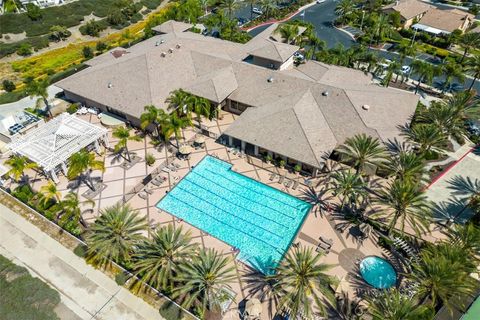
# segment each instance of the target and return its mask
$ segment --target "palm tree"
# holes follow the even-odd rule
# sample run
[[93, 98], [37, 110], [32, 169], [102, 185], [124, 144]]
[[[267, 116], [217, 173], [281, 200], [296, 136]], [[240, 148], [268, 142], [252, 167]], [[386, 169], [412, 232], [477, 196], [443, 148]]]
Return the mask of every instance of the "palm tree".
[[425, 305], [419, 305], [417, 301], [401, 293], [396, 289], [389, 289], [391, 290], [381, 292], [380, 295], [373, 298], [368, 298], [368, 311], [374, 320], [427, 320], [432, 318], [433, 314], [433, 310]]
[[378, 44], [385, 39], [385, 38], [390, 36], [393, 31], [393, 28], [389, 20], [388, 16], [384, 14], [380, 14], [375, 20], [374, 18], [374, 24], [372, 28], [374, 30], [373, 33], [372, 39], [376, 38], [376, 43]]
[[354, 1], [350, 0], [341, 0], [335, 8], [335, 13], [339, 18], [339, 20], [343, 26], [345, 23], [348, 17], [353, 11], [355, 7], [355, 5]]
[[366, 185], [363, 179], [359, 173], [354, 173], [348, 170], [334, 172], [332, 176], [332, 181], [334, 189], [335, 195], [339, 195], [341, 199], [340, 210], [344, 208], [346, 202], [352, 209], [356, 204], [367, 196]]
[[272, 14], [277, 10], [277, 0], [260, 0], [260, 6], [263, 12], [263, 15], [265, 15], [266, 19], [269, 19]]
[[430, 245], [426, 248], [422, 250], [417, 261], [412, 264], [412, 271], [409, 276], [414, 282], [418, 283], [417, 296], [422, 300], [421, 304], [424, 305], [429, 298], [434, 309], [440, 302], [449, 309], [453, 311], [452, 298], [461, 298], [473, 294], [475, 286], [473, 278], [469, 275], [472, 270], [476, 268], [475, 265], [462, 248], [447, 243], [436, 245]]
[[[81, 204], [78, 197], [77, 193], [69, 192], [60, 203], [61, 207], [61, 210], [57, 218], [61, 225], [63, 225], [69, 222], [73, 222], [74, 225], [78, 225], [80, 223], [87, 229], [87, 225], [82, 216], [82, 212], [80, 208]], [[88, 199], [84, 203], [93, 207], [96, 203], [92, 200]]]
[[90, 228], [88, 237], [87, 238], [88, 250], [87, 254], [88, 260], [99, 266], [109, 266], [113, 261], [119, 263], [126, 263], [130, 262], [134, 248], [140, 244], [144, 239], [142, 233], [145, 232], [148, 226], [146, 217], [142, 217], [128, 205], [116, 205], [106, 208], [100, 211], [100, 216]]
[[396, 179], [409, 181], [410, 182], [421, 181], [425, 172], [424, 163], [424, 159], [413, 152], [401, 151], [398, 153], [393, 155], [391, 159], [387, 164], [387, 168]]
[[465, 77], [462, 66], [454, 62], [448, 62], [442, 65], [442, 73], [445, 77], [445, 79], [442, 86], [442, 93], [446, 92], [449, 87], [450, 87], [454, 80], [456, 80], [459, 82], [463, 82], [465, 78]]
[[172, 91], [169, 96], [166, 100], [165, 102], [168, 103], [168, 109], [171, 110], [175, 111], [178, 115], [179, 116], [184, 115], [187, 110], [187, 103], [190, 95], [182, 89], [179, 89]]
[[[470, 108], [466, 108], [459, 104], [465, 97], [458, 96], [458, 99], [452, 100], [448, 100], [445, 102], [433, 102], [428, 110], [422, 113], [417, 116], [418, 120], [427, 123], [437, 126], [445, 136], [454, 138], [458, 140], [466, 133], [464, 123], [465, 112], [471, 112]], [[468, 90], [466, 93], [470, 93]]]
[[206, 118], [210, 118], [212, 114], [212, 106], [209, 100], [201, 97], [198, 97], [193, 95], [189, 98], [187, 106], [190, 110], [190, 111], [195, 113], [199, 128], [201, 128], [202, 116], [205, 116]]
[[163, 123], [168, 116], [168, 114], [162, 109], [157, 108], [153, 105], [148, 105], [144, 107], [145, 112], [141, 114], [140, 118], [141, 122], [141, 127], [142, 129], [146, 129], [149, 125], [153, 124], [154, 125], [157, 137], [159, 137], [161, 131], [160, 127], [161, 123]]
[[38, 105], [38, 101], [43, 100], [44, 104], [45, 104], [45, 108], [50, 117], [52, 117], [53, 116], [51, 112], [49, 103], [48, 102], [48, 91], [49, 83], [48, 79], [43, 80], [37, 81], [33, 80], [27, 84], [26, 90], [30, 97], [32, 98], [37, 97], [41, 97], [37, 101], [37, 107]]
[[337, 317], [334, 319], [343, 320], [362, 320], [366, 308], [362, 305], [360, 300], [356, 299], [350, 299], [348, 293], [342, 291], [340, 295], [336, 297], [336, 302], [331, 311], [336, 314]]
[[184, 233], [181, 227], [176, 229], [170, 224], [166, 227], [162, 227], [156, 230], [151, 239], [145, 240], [139, 244], [133, 256], [133, 267], [136, 273], [143, 281], [160, 290], [165, 290], [172, 289], [174, 276], [178, 275], [180, 265], [194, 256], [197, 245], [191, 243], [191, 236], [190, 232]]
[[13, 180], [18, 183], [22, 182], [20, 181], [28, 182], [27, 176], [25, 174], [25, 170], [38, 168], [37, 164], [33, 162], [30, 162], [28, 158], [24, 156], [18, 155], [11, 155], [4, 163], [11, 168], [5, 173]]
[[323, 255], [313, 253], [311, 248], [297, 247], [287, 254], [276, 269], [277, 273], [273, 276], [276, 280], [275, 289], [279, 291], [281, 295], [279, 303], [279, 309], [284, 309], [294, 318], [300, 314], [310, 319], [317, 309], [319, 313], [325, 314], [325, 308], [322, 302], [323, 299], [333, 304], [334, 299], [334, 295], [329, 286], [332, 282], [332, 278], [325, 273], [331, 266], [318, 262]]
[[347, 139], [344, 144], [340, 146], [337, 150], [342, 158], [352, 164], [356, 170], [357, 173], [365, 173], [365, 169], [367, 165], [375, 166], [379, 166], [383, 164], [386, 156], [385, 149], [380, 144], [379, 140], [365, 134], [360, 134]]
[[317, 37], [317, 36], [314, 35], [308, 38], [308, 45], [309, 49], [307, 52], [307, 59], [314, 59], [318, 50], [322, 50], [326, 48], [326, 42]]
[[392, 79], [394, 74], [397, 74], [397, 78], [396, 81], [397, 81], [399, 76], [401, 73], [401, 65], [400, 63], [396, 61], [393, 61], [387, 66], [385, 75], [382, 82], [385, 87], [388, 87]]
[[432, 124], [425, 124], [417, 124], [412, 126], [406, 127], [402, 134], [413, 144], [417, 146], [418, 150], [418, 154], [423, 155], [429, 154], [431, 150], [439, 152], [446, 147], [448, 141], [446, 137], [442, 132], [436, 125]]
[[250, 8], [250, 20], [253, 20], [253, 10], [254, 6], [257, 2], [259, 0], [247, 0], [246, 3], [249, 4]]
[[56, 183], [52, 182], [54, 181], [49, 180], [46, 185], [44, 185], [39, 189], [40, 196], [39, 200], [43, 201], [43, 204], [46, 205], [49, 201], [53, 200], [57, 202], [57, 203], [61, 201], [61, 193], [57, 188]]
[[210, 3], [210, 0], [200, 0], [201, 7], [203, 8], [205, 16], [206, 15], [208, 14], [208, 7]]
[[474, 56], [467, 59], [465, 64], [465, 68], [466, 72], [474, 77], [470, 86], [468, 90], [471, 91], [473, 87], [473, 86], [479, 78], [480, 76], [480, 55], [474, 55]]
[[418, 76], [418, 82], [416, 86], [415, 93], [416, 94], [420, 87], [421, 83], [424, 83], [430, 86], [433, 82], [434, 77], [441, 75], [441, 70], [435, 66], [430, 63], [420, 60], [414, 60], [411, 65], [412, 73]]
[[397, 224], [400, 223], [399, 228], [404, 233], [406, 223], [418, 234], [425, 232], [428, 228], [430, 211], [429, 213], [428, 208], [427, 199], [418, 185], [407, 180], [394, 180], [386, 189], [382, 189], [377, 196], [376, 203], [386, 207], [385, 209], [375, 215], [375, 217], [380, 217], [388, 219], [388, 232], [390, 233]]
[[480, 47], [480, 34], [472, 32], [470, 32], [462, 35], [459, 40], [459, 45], [464, 48], [464, 52], [462, 57], [460, 61], [460, 65], [464, 60], [467, 55], [469, 50]]
[[234, 11], [239, 8], [239, 4], [237, 0], [221, 0], [219, 7], [225, 11], [223, 12], [226, 12], [228, 17], [231, 19]]
[[141, 141], [142, 139], [143, 138], [137, 135], [131, 135], [131, 129], [123, 126], [119, 126], [114, 129], [112, 133], [112, 136], [118, 139], [119, 139], [117, 143], [114, 148], [116, 153], [117, 152], [122, 153], [124, 150], [127, 157], [127, 161], [131, 162], [131, 157], [130, 153], [128, 149], [128, 141]]
[[446, 233], [447, 236], [451, 245], [459, 247], [469, 254], [472, 260], [479, 259], [480, 247], [480, 228], [472, 223], [468, 223], [464, 225], [456, 224], [450, 229]]
[[189, 117], [179, 117], [176, 113], [172, 113], [162, 125], [162, 133], [166, 141], [174, 134], [177, 144], [177, 148], [181, 147], [180, 146], [179, 140], [182, 136], [182, 129], [186, 128], [187, 126], [191, 125], [191, 121]]
[[[417, 49], [415, 41], [413, 44], [410, 42], [401, 42], [399, 46], [398, 50], [400, 54], [400, 64], [403, 65], [403, 63], [406, 57], [411, 56], [415, 56]], [[416, 61], [415, 58], [414, 61]]]
[[285, 43], [290, 44], [295, 44], [296, 38], [297, 38], [299, 33], [299, 29], [297, 25], [289, 24], [281, 24], [277, 29], [282, 38]]
[[173, 297], [177, 298], [180, 297], [183, 301], [182, 305], [188, 309], [195, 307], [202, 317], [208, 311], [217, 311], [219, 306], [219, 293], [223, 287], [228, 287], [235, 277], [234, 268], [230, 257], [223, 255], [212, 249], [201, 249], [197, 255], [193, 256], [191, 262], [180, 265], [180, 272], [176, 279], [180, 284], [173, 290]]
[[85, 149], [83, 149], [78, 152], [73, 154], [70, 158], [70, 164], [67, 172], [67, 176], [69, 180], [71, 180], [80, 177], [82, 181], [85, 176], [85, 184], [92, 190], [96, 190], [92, 180], [91, 175], [92, 170], [104, 170], [104, 165], [103, 161], [97, 160], [95, 159], [95, 155], [93, 152], [89, 152]]

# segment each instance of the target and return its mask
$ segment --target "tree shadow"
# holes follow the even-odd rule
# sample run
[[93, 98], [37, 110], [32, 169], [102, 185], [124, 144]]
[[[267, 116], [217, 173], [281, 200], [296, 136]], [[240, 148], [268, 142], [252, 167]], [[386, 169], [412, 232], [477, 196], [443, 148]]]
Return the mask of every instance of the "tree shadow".
[[456, 222], [461, 222], [458, 219], [460, 214], [465, 210], [466, 206], [465, 202], [460, 199], [456, 198], [452, 198], [448, 201], [435, 202], [432, 206], [432, 218], [434, 222], [445, 225], [449, 223]]
[[472, 180], [472, 177], [465, 177], [457, 175], [446, 182], [449, 184], [448, 189], [454, 190], [453, 195], [460, 196], [470, 196], [475, 193], [480, 192], [480, 180], [476, 179]]
[[[413, 146], [410, 144], [404, 141], [400, 141], [396, 138], [392, 139], [394, 140], [388, 140], [385, 144], [386, 147], [389, 152], [393, 154], [398, 154], [402, 152], [409, 152], [413, 150]], [[409, 130], [409, 126], [408, 128], [405, 124], [404, 126], [400, 126], [402, 132]]]
[[328, 212], [332, 209], [331, 201], [334, 197], [328, 192], [330, 191], [326, 185], [322, 185], [318, 191], [311, 187], [307, 188], [303, 188], [300, 190], [301, 194], [300, 194], [299, 198], [308, 203], [312, 205], [312, 210], [316, 216], [317, 212], [322, 218], [323, 216], [324, 212]]

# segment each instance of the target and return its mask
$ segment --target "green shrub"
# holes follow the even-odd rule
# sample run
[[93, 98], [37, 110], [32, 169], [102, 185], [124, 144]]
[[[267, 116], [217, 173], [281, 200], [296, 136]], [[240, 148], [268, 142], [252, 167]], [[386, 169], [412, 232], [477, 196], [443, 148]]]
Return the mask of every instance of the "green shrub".
[[103, 42], [101, 42], [101, 41], [97, 43], [96, 46], [96, 50], [100, 52], [102, 52], [106, 50], [107, 49], [107, 45]]
[[88, 35], [96, 37], [98, 37], [100, 32], [106, 29], [108, 25], [105, 20], [94, 21], [96, 20], [90, 20], [84, 25], [79, 28], [79, 32], [80, 31], [82, 35]]
[[130, 277], [129, 275], [123, 272], [121, 272], [115, 275], [115, 282], [118, 284], [116, 285], [122, 286], [127, 282]]
[[82, 244], [79, 244], [73, 251], [75, 255], [79, 256], [77, 257], [85, 258], [87, 254], [88, 248], [88, 247]]
[[294, 171], [296, 172], [300, 172], [302, 169], [302, 165], [300, 164], [296, 164], [294, 167]]
[[49, 83], [54, 83], [63, 79], [83, 69], [87, 68], [87, 65], [83, 64], [78, 64], [80, 65], [75, 65], [63, 71], [57, 73], [49, 77]]
[[6, 79], [2, 81], [2, 86], [5, 91], [10, 92], [14, 91], [16, 88], [15, 84], [10, 80]]
[[89, 59], [93, 58], [94, 54], [92, 49], [88, 46], [84, 46], [82, 49], [82, 53], [84, 57], [84, 58]]
[[0, 105], [17, 101], [29, 95], [24, 91], [26, 90], [18, 90], [20, 91], [8, 92], [4, 93], [0, 95]]
[[135, 13], [130, 19], [131, 23], [135, 23], [143, 19], [143, 18], [142, 14], [138, 13]]
[[147, 165], [152, 166], [155, 162], [156, 160], [153, 154], [149, 153], [146, 156], [146, 161]]
[[68, 106], [66, 110], [69, 114], [73, 114], [77, 112], [79, 108], [78, 104], [77, 103], [73, 103]]
[[22, 202], [26, 204], [27, 204], [33, 199], [34, 195], [33, 191], [32, 190], [29, 185], [25, 184], [25, 185], [18, 186], [11, 194]]
[[27, 56], [32, 54], [32, 47], [30, 44], [26, 43], [23, 43], [17, 48], [16, 53], [19, 55], [23, 56]]
[[167, 320], [178, 320], [183, 318], [184, 316], [184, 312], [177, 306], [171, 302], [167, 301], [160, 307], [159, 311], [162, 317], [163, 317]]
[[35, 21], [39, 20], [42, 16], [42, 13], [39, 7], [32, 3], [28, 3], [26, 6], [27, 11], [27, 15], [31, 20]]

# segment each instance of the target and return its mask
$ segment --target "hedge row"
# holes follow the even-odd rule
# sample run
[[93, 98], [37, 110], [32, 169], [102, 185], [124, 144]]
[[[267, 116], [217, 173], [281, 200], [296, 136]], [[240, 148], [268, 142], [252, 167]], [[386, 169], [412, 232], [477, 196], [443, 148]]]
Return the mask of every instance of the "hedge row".
[[4, 43], [0, 42], [0, 58], [12, 54], [17, 51], [18, 48], [23, 44], [28, 44], [36, 51], [45, 48], [49, 46], [49, 40], [48, 36], [38, 36], [29, 38], [13, 43]]

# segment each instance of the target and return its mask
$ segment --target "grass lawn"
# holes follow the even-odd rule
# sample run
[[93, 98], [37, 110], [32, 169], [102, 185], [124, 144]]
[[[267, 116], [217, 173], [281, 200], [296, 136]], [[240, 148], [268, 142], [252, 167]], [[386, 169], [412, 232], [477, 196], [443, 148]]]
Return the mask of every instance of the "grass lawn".
[[30, 319], [43, 320], [52, 320], [59, 319], [54, 310], [55, 306], [60, 302], [60, 296], [58, 292], [50, 287], [39, 279], [31, 276], [26, 268], [16, 265], [4, 257], [0, 255], [0, 319], [5, 320]]

